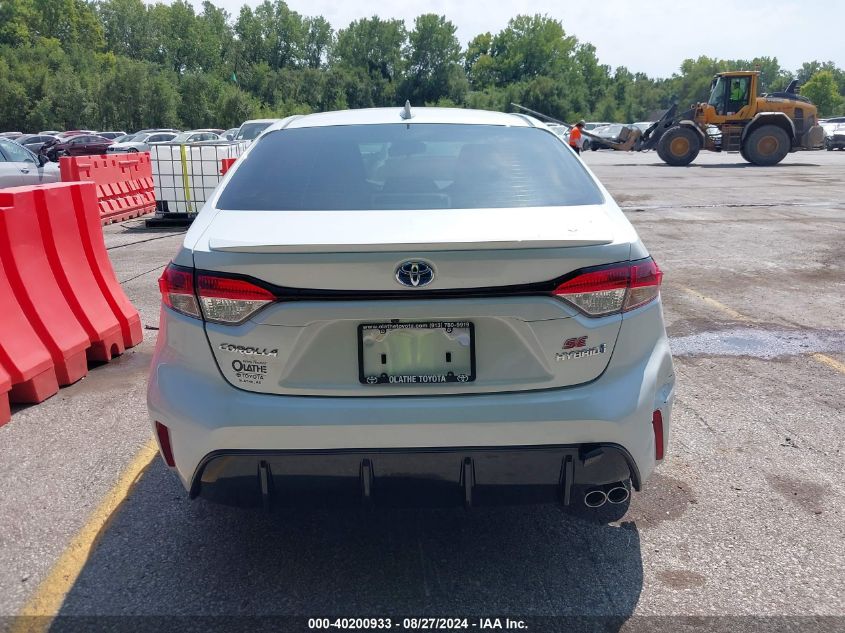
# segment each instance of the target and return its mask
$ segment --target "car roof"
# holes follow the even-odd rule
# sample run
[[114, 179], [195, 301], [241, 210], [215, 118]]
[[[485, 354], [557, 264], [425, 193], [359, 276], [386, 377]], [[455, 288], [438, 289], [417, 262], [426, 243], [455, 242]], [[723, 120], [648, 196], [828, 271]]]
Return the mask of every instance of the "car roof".
[[420, 107], [411, 107], [412, 119], [403, 119], [400, 115], [404, 109], [397, 107], [348, 110], [310, 114], [282, 121], [271, 127], [268, 131], [284, 128], [288, 129], [332, 126], [403, 123], [495, 125], [504, 126], [529, 127], [539, 124], [525, 115], [482, 110], [476, 110], [456, 108]]

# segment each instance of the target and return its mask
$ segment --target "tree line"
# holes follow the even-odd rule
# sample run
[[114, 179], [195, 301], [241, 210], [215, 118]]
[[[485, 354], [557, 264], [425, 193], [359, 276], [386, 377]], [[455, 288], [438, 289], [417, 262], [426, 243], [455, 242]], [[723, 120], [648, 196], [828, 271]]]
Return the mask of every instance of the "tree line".
[[845, 102], [845, 72], [832, 62], [807, 61], [795, 73], [781, 67], [776, 58], [725, 60], [702, 57], [684, 60], [671, 78], [657, 78], [600, 63], [594, 47], [566, 32], [561, 21], [542, 15], [517, 15], [500, 32], [479, 34], [464, 48], [456, 36], [456, 26], [443, 15], [419, 15], [409, 30], [402, 20], [373, 18], [356, 20], [338, 31], [322, 16], [304, 16], [290, 9], [283, 0], [266, 0], [255, 8], [243, 6], [235, 17], [206, 0], [199, 11], [185, 0], [149, 5], [140, 0], [0, 0], [0, 130], [68, 129], [78, 127], [133, 130], [148, 127], [232, 127], [247, 119], [348, 108], [400, 105], [407, 99], [418, 105], [444, 105], [508, 111], [512, 101], [567, 121], [585, 119], [628, 122], [647, 120], [676, 100], [683, 106], [706, 98], [713, 73], [723, 70], [760, 69], [764, 91], [784, 90], [793, 76], [803, 83], [802, 92], [818, 105], [822, 116], [842, 113]]

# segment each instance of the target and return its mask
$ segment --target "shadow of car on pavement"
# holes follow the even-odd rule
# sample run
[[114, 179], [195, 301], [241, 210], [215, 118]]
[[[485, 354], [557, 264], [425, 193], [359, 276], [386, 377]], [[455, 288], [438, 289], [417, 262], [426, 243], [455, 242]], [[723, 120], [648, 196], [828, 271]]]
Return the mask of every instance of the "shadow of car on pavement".
[[[144, 616], [256, 616], [355, 617], [582, 616], [608, 620], [616, 631], [634, 611], [642, 589], [643, 575], [639, 531], [633, 522], [614, 525], [597, 512], [564, 512], [556, 505], [465, 509], [278, 510], [272, 513], [214, 505], [202, 500], [190, 502], [175, 478], [157, 458], [139, 481], [113, 521], [104, 530], [95, 549], [69, 593], [51, 631], [75, 630], [81, 618], [123, 623], [113, 630], [143, 630]], [[150, 617], [151, 631], [164, 629]]]

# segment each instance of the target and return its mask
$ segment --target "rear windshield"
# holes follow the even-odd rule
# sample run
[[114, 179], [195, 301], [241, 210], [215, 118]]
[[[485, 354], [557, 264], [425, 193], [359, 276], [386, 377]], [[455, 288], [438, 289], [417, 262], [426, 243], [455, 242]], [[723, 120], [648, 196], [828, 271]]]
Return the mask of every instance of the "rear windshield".
[[600, 204], [603, 196], [576, 157], [555, 135], [538, 128], [447, 124], [382, 124], [304, 128], [273, 131], [261, 138], [243, 160], [218, 199], [218, 208], [234, 210], [336, 210], [466, 208], [503, 208]]

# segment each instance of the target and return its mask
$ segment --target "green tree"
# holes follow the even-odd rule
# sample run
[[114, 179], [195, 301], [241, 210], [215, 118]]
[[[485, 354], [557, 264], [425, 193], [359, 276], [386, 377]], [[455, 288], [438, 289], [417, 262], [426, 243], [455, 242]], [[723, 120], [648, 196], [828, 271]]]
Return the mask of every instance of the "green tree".
[[178, 74], [200, 68], [198, 50], [196, 43], [198, 39], [198, 28], [197, 19], [192, 5], [186, 0], [175, 0], [169, 5], [156, 4], [152, 12], [154, 31], [159, 35], [154, 47], [159, 51], [161, 63], [170, 70]]
[[218, 98], [216, 113], [218, 125], [228, 127], [239, 125], [244, 121], [256, 117], [261, 111], [261, 103], [251, 95], [230, 84], [225, 84]]
[[7, 63], [0, 56], [0, 129], [25, 130], [25, 113], [28, 107], [28, 98], [23, 86], [13, 78], [12, 73]]
[[408, 36], [402, 20], [383, 20], [375, 16], [371, 18], [354, 21], [345, 29], [339, 31], [333, 53], [334, 61], [348, 72], [348, 79], [364, 83], [359, 86], [353, 86], [347, 81], [347, 94], [350, 107], [364, 107], [374, 105], [383, 106], [396, 104], [396, 87], [402, 77], [404, 61], [402, 54]]
[[179, 122], [185, 127], [191, 129], [214, 127], [216, 123], [217, 113], [217, 104], [222, 88], [222, 82], [211, 74], [198, 72], [184, 75], [178, 85], [179, 96], [177, 113]]
[[461, 46], [455, 35], [457, 28], [443, 16], [432, 14], [424, 14], [415, 19], [414, 29], [408, 34], [408, 44], [404, 52], [407, 63], [407, 74], [403, 89], [403, 96], [416, 104], [434, 103], [443, 98], [448, 98], [456, 102], [462, 101], [467, 88], [465, 75], [461, 60]]
[[218, 68], [224, 64], [232, 48], [233, 42], [233, 31], [229, 24], [230, 16], [226, 11], [217, 7], [209, 0], [205, 0], [202, 5], [203, 9], [201, 14], [197, 18], [196, 26], [197, 38], [196, 44], [198, 51], [197, 60], [199, 65], [203, 70], [210, 71]]
[[843, 100], [838, 91], [838, 87], [833, 73], [828, 70], [819, 70], [801, 87], [801, 94], [807, 97], [817, 106], [820, 117], [832, 116], [839, 113]]
[[0, 45], [20, 46], [29, 43], [37, 32], [39, 16], [33, 0], [1, 0], [0, 5]]
[[303, 24], [305, 32], [303, 54], [303, 61], [310, 68], [315, 69], [324, 67], [328, 61], [334, 41], [334, 33], [330, 23], [321, 16], [304, 19]]
[[494, 59], [498, 82], [501, 85], [540, 76], [554, 77], [562, 75], [575, 68], [574, 53], [577, 43], [576, 38], [566, 35], [561, 23], [546, 16], [536, 15], [519, 15], [509, 21], [507, 27], [493, 38], [491, 46], [491, 55]]
[[494, 59], [491, 54], [493, 37], [491, 33], [487, 32], [476, 36], [469, 44], [464, 57], [464, 64], [465, 72], [471, 88], [475, 90], [482, 90], [493, 85], [496, 79]]
[[37, 23], [38, 35], [59, 40], [63, 47], [69, 48], [78, 47], [90, 52], [103, 49], [104, 43], [102, 25], [93, 7], [84, 0], [34, 0], [34, 7], [40, 18]]
[[106, 48], [113, 53], [135, 58], [145, 59], [149, 58], [152, 46], [152, 37], [150, 20], [144, 0], [104, 0], [98, 4], [98, 11], [103, 27]]
[[585, 84], [586, 92], [586, 110], [590, 112], [594, 111], [599, 100], [605, 95], [610, 83], [610, 70], [608, 66], [599, 64], [595, 47], [591, 44], [578, 44], [574, 53], [574, 60], [577, 65], [578, 70]]

